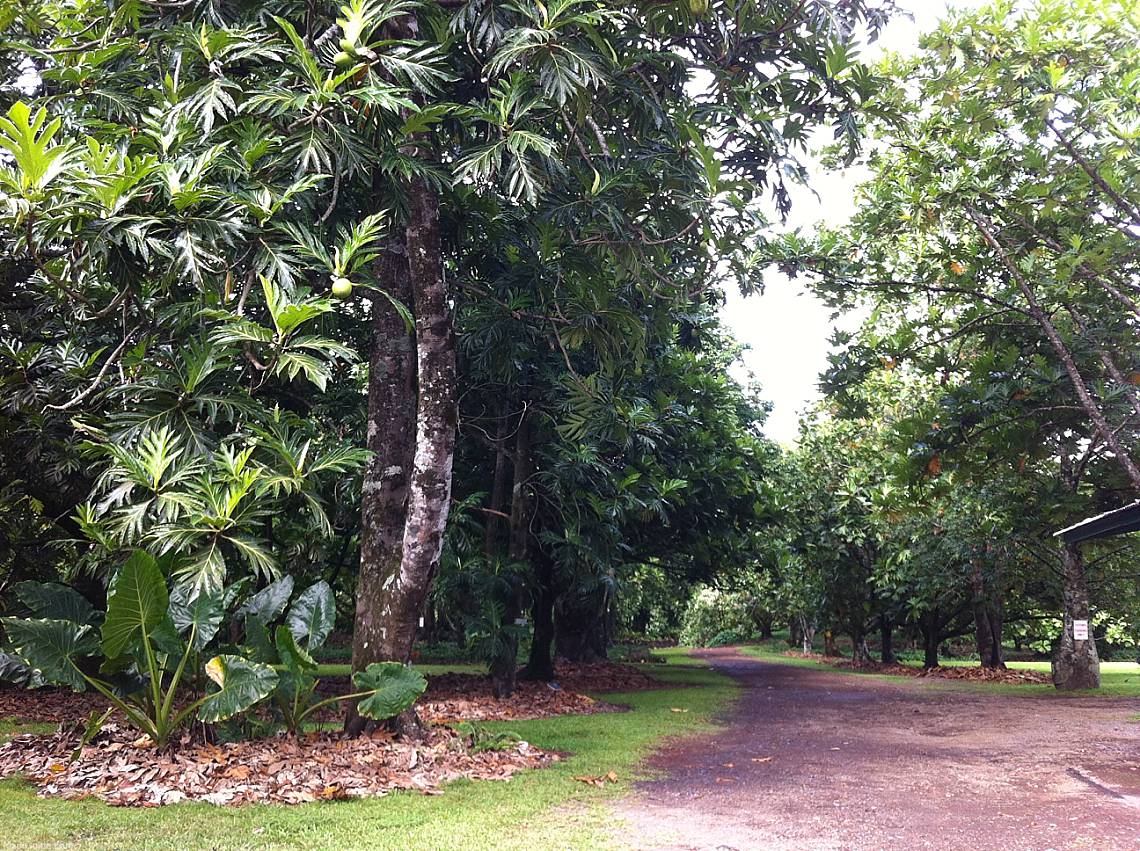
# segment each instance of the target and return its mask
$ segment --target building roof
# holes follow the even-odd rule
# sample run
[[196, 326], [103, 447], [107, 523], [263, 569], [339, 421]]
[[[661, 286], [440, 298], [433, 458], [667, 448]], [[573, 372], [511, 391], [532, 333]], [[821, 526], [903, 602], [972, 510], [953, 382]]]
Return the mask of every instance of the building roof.
[[1111, 536], [1140, 530], [1140, 500], [1129, 505], [1088, 518], [1055, 533], [1054, 537], [1059, 537], [1068, 545], [1086, 540]]

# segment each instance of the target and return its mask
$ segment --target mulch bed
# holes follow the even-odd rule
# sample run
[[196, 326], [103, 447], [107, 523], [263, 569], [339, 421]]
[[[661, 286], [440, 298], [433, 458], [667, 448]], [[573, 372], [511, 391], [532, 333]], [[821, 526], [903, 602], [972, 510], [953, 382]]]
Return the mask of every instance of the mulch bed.
[[957, 680], [1011, 684], [1047, 684], [1051, 682], [1050, 676], [1038, 672], [1007, 669], [989, 669], [978, 666], [922, 668], [898, 664], [885, 665], [873, 661], [869, 664], [855, 665], [850, 659], [839, 659], [818, 654], [805, 654], [800, 651], [788, 650], [781, 655], [798, 658], [809, 658], [838, 667], [861, 671], [919, 678]]
[[[250, 741], [213, 745], [185, 737], [160, 751], [124, 724], [112, 720], [90, 744], [79, 749], [84, 719], [107, 704], [99, 695], [52, 688], [34, 690], [0, 689], [0, 717], [47, 722], [66, 722], [55, 735], [20, 735], [0, 747], [0, 777], [22, 775], [38, 786], [40, 795], [70, 798], [94, 797], [116, 806], [155, 806], [194, 799], [221, 805], [237, 805], [255, 802], [294, 803], [350, 797], [376, 797], [398, 788], [436, 794], [443, 783], [456, 778], [506, 780], [517, 771], [556, 762], [560, 757], [518, 741], [502, 750], [469, 750], [462, 733], [441, 724], [473, 720], [515, 720], [620, 711], [624, 708], [591, 697], [583, 692], [624, 692], [663, 687], [663, 683], [631, 666], [606, 662], [594, 664], [558, 664], [556, 684], [519, 681], [517, 692], [507, 700], [494, 699], [487, 676], [452, 674], [433, 676], [416, 709], [423, 720], [433, 722], [422, 741], [403, 740], [383, 731], [350, 740], [335, 733], [313, 733], [297, 739], [282, 735]], [[350, 690], [346, 678], [327, 677], [321, 680], [321, 692], [331, 695]], [[323, 720], [337, 720], [339, 712], [331, 710]]]
[[[556, 666], [556, 681], [552, 684], [519, 680], [514, 695], [502, 700], [493, 697], [490, 677], [478, 674], [452, 673], [429, 676], [427, 693], [417, 702], [417, 711], [423, 719], [438, 723], [450, 723], [459, 721], [530, 720], [569, 714], [596, 714], [623, 711], [623, 707], [593, 698], [586, 693], [626, 692], [660, 688], [666, 684], [632, 666], [612, 662], [580, 663], [559, 662]], [[330, 696], [350, 690], [347, 678], [325, 677], [321, 682], [321, 692]]]
[[69, 689], [49, 687], [32, 690], [16, 687], [0, 687], [0, 718], [11, 720], [53, 723], [70, 722], [89, 717], [93, 711], [104, 711], [108, 705], [106, 698], [96, 692], [75, 693]]
[[191, 799], [221, 805], [239, 805], [249, 803], [298, 803], [343, 798], [376, 797], [401, 789], [436, 795], [444, 782], [459, 778], [505, 781], [521, 770], [543, 766], [559, 760], [559, 755], [535, 749], [525, 742], [511, 743], [504, 750], [470, 751], [459, 733], [447, 727], [431, 728], [422, 741], [406, 741], [381, 730], [352, 740], [328, 733], [308, 734], [299, 740], [283, 735], [258, 740], [218, 745], [194, 743], [188, 736], [160, 751], [126, 727], [109, 723], [90, 745], [84, 747], [73, 762], [71, 758], [80, 741], [81, 731], [76, 726], [49, 736], [21, 736], [0, 747], [0, 776], [22, 775], [40, 787], [39, 795], [72, 798], [94, 797], [118, 806], [158, 806]]

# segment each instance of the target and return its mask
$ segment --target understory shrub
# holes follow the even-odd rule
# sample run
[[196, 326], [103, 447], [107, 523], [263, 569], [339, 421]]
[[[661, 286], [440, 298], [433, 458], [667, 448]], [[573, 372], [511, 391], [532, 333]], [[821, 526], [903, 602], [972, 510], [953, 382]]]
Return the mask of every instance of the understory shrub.
[[693, 593], [683, 613], [679, 641], [682, 645], [699, 646], [720, 646], [752, 640], [758, 636], [765, 609], [760, 599], [752, 593], [741, 591], [726, 591], [710, 588], [700, 588]]

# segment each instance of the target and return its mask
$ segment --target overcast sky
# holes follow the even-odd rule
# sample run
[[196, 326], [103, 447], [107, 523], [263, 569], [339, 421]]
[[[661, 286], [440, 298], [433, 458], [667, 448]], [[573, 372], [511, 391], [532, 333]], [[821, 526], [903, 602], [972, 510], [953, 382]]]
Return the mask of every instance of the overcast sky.
[[[740, 342], [748, 346], [740, 379], [750, 372], [761, 382], [763, 396], [775, 405], [764, 432], [781, 443], [792, 443], [797, 435], [799, 413], [818, 397], [818, 375], [826, 366], [828, 340], [836, 324], [830, 319], [830, 311], [810, 294], [804, 292], [800, 283], [773, 272], [765, 276], [765, 294], [746, 297], [730, 291], [722, 317]], [[854, 187], [866, 177], [866, 172], [856, 168], [834, 173], [815, 167], [810, 183], [819, 198], [806, 191], [797, 193], [787, 227], [810, 231], [818, 221], [838, 226], [848, 219], [853, 211]], [[919, 35], [933, 28], [948, 7], [967, 8], [983, 6], [986, 0], [900, 0], [899, 5], [913, 15], [913, 20], [898, 18], [887, 27], [877, 43], [864, 52], [867, 59], [874, 59], [884, 50], [906, 53], [915, 51]], [[840, 317], [838, 325], [850, 329], [858, 322], [852, 317]]]

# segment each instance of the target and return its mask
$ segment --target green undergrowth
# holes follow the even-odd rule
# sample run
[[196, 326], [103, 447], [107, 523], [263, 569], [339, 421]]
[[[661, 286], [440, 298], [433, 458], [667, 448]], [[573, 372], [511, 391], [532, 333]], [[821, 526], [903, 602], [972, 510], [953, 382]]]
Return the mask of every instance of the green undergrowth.
[[[0, 784], [0, 848], [73, 849], [345, 849], [468, 849], [605, 848], [614, 842], [606, 801], [625, 792], [638, 775], [640, 762], [663, 738], [698, 733], [711, 727], [711, 719], [737, 696], [733, 682], [677, 649], [661, 651], [670, 664], [651, 666], [652, 674], [678, 687], [606, 696], [607, 700], [631, 707], [631, 712], [485, 724], [488, 730], [510, 730], [537, 746], [570, 754], [565, 760], [549, 768], [525, 772], [506, 783], [456, 781], [435, 797], [402, 792], [382, 799], [320, 803], [296, 806], [260, 805], [221, 809], [205, 804], [182, 804], [154, 809], [113, 808], [96, 801], [70, 801], [37, 798], [29, 784], [8, 780]], [[620, 781], [600, 789], [574, 780], [577, 776], [601, 776], [613, 770]]]
[[[921, 686], [934, 688], [975, 690], [1033, 696], [1070, 698], [1077, 697], [1140, 697], [1140, 664], [1133, 662], [1101, 662], [1101, 689], [1076, 692], [1059, 692], [1050, 684], [1012, 684], [930, 678], [917, 681]], [[916, 682], [913, 678], [837, 666], [818, 659], [783, 655], [788, 649], [786, 642], [772, 640], [740, 647], [742, 653], [768, 661], [798, 667], [832, 671], [859, 676]], [[1012, 670], [1032, 671], [1049, 675], [1051, 664], [1047, 661], [1014, 661], [1006, 664]], [[946, 667], [978, 666], [976, 661], [954, 659], [944, 660], [940, 663]], [[920, 667], [921, 661], [904, 660], [902, 664]]]

